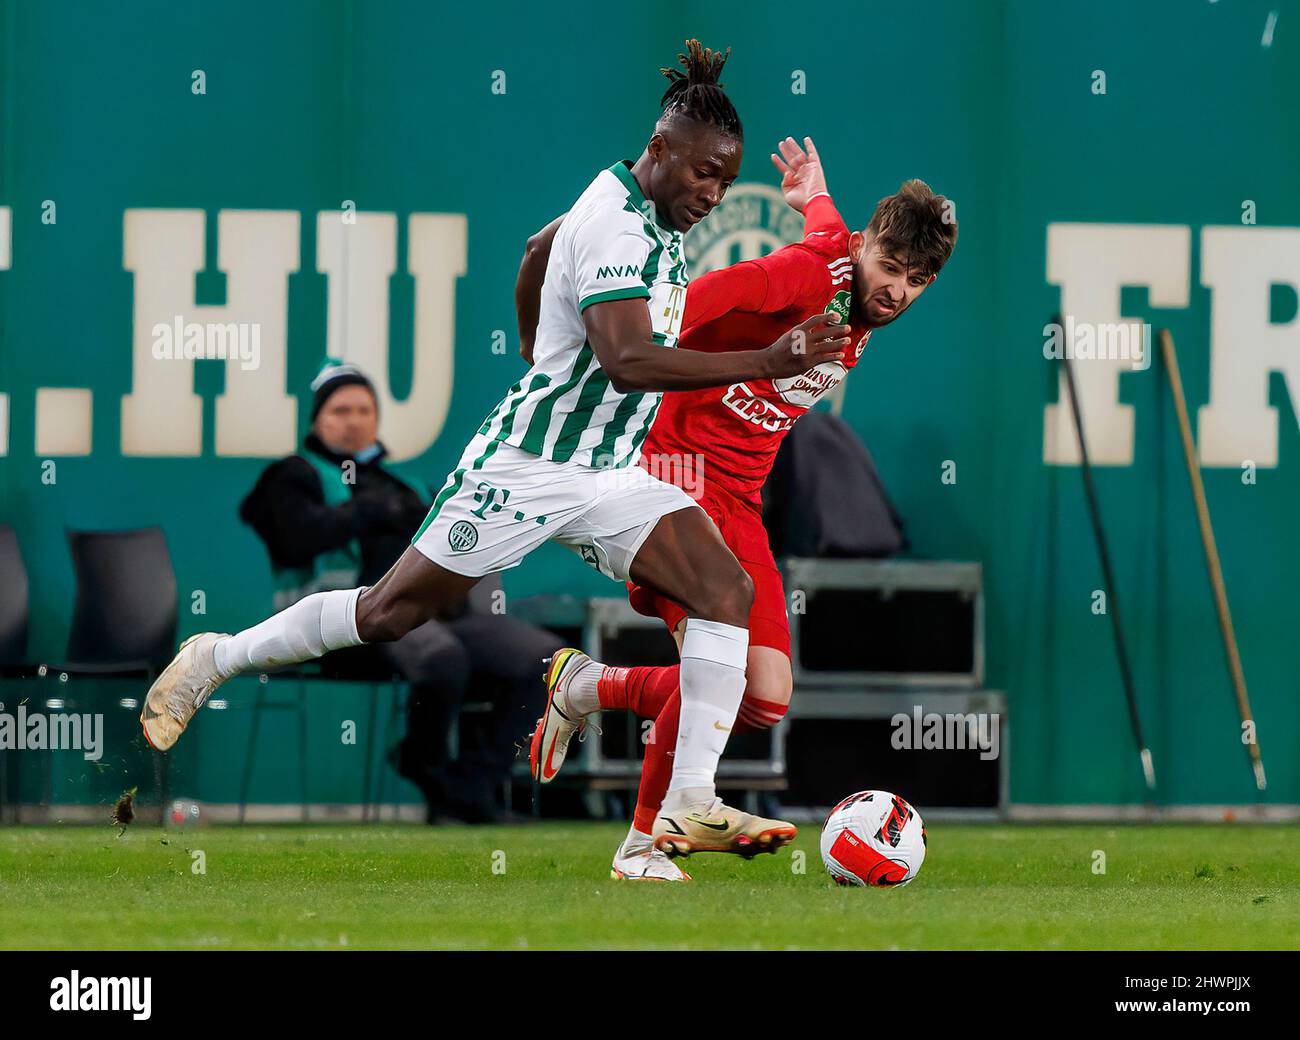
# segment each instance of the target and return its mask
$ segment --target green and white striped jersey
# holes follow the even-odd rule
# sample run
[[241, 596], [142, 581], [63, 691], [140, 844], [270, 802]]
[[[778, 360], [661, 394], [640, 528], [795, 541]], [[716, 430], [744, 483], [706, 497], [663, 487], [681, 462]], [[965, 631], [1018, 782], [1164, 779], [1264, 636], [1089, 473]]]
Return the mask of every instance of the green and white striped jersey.
[[532, 368], [486, 418], [478, 433], [555, 462], [572, 461], [597, 468], [634, 465], [663, 395], [657, 392], [620, 394], [613, 388], [586, 338], [582, 312], [591, 305], [610, 300], [641, 298], [647, 300], [655, 342], [675, 349], [685, 304], [687, 280], [682, 233], [658, 223], [651, 204], [644, 198], [626, 162], [619, 162], [599, 174], [568, 212], [555, 236], [544, 280]]

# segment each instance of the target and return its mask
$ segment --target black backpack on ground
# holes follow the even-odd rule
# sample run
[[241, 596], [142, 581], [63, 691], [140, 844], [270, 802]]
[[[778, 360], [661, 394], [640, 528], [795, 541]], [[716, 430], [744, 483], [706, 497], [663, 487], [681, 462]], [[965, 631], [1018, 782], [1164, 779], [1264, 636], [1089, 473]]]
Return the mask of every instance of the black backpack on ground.
[[860, 558], [892, 556], [907, 548], [902, 521], [889, 499], [868, 450], [846, 421], [827, 413], [811, 411], [802, 416], [784, 440], [763, 491], [763, 515], [773, 553], [778, 559], [784, 556]]

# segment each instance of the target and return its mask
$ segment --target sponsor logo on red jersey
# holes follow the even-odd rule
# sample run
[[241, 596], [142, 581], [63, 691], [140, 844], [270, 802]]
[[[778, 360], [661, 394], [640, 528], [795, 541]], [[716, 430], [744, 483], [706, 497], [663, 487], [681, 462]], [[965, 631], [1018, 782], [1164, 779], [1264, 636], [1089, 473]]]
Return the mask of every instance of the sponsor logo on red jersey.
[[847, 371], [843, 365], [835, 362], [828, 362], [817, 365], [801, 375], [773, 380], [771, 384], [775, 392], [782, 400], [805, 409], [811, 407], [821, 395], [833, 389], [841, 382]]
[[722, 401], [725, 406], [742, 419], [770, 432], [779, 432], [789, 429], [793, 424], [796, 417], [787, 415], [772, 403], [758, 396], [744, 383], [736, 383], [728, 387]]

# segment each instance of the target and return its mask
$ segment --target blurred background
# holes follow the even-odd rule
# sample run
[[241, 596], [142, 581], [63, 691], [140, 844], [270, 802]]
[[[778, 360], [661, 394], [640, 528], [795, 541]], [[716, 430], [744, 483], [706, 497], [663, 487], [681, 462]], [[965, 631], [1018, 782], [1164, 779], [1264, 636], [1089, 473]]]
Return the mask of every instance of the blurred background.
[[[294, 451], [310, 420], [311, 380], [328, 354], [362, 365], [378, 386], [382, 438], [402, 467], [437, 488], [483, 417], [521, 373], [512, 289], [526, 237], [565, 210], [602, 167], [640, 154], [656, 119], [662, 77], [688, 35], [733, 53], [722, 78], [745, 123], [747, 151], [734, 195], [689, 238], [696, 274], [799, 238], [799, 218], [781, 207], [768, 154], [785, 134], [814, 137], [848, 226], [864, 226], [877, 200], [916, 176], [955, 201], [961, 234], [953, 259], [916, 309], [874, 338], [835, 409], [868, 447], [908, 541], [892, 560], [786, 570], [809, 604], [795, 626], [824, 645], [798, 660], [792, 716], [758, 746], [731, 749], [733, 784], [752, 797], [815, 810], [863, 786], [900, 790], [918, 805], [987, 813], [1105, 813], [1151, 800], [1172, 810], [1265, 803], [1278, 815], [1300, 803], [1298, 601], [1300, 286], [1300, 8], [1277, 0], [1062, 4], [989, 0], [793, 8], [787, 4], [567, 5], [564, 13], [510, 0], [487, 6], [408, 3], [0, 3], [0, 513], [27, 573], [23, 646], [11, 649], [0, 703], [106, 713], [104, 755], [6, 753], [6, 818], [99, 818], [122, 791], [138, 786], [142, 802], [188, 798], [228, 817], [242, 801], [266, 819], [382, 812], [419, 818], [421, 792], [394, 774], [385, 755], [403, 730], [401, 683], [244, 678], [228, 685], [164, 768], [141, 743], [136, 715], [147, 681], [71, 667], [78, 588], [69, 533], [160, 527], [174, 580], [175, 636], [243, 628], [270, 612], [273, 582], [265, 548], [237, 510], [268, 462]], [[1044, 325], [1062, 310], [1081, 322], [1139, 321], [1173, 331], [1270, 787], [1258, 794], [1247, 761], [1163, 366], [1078, 362], [1080, 389], [1138, 702], [1160, 782], [1150, 797], [1133, 746], [1096, 550], [1058, 363], [1044, 356]], [[628, 663], [672, 658], [663, 633], [628, 617], [620, 590], [566, 551], [550, 545], [504, 577], [506, 611]], [[618, 723], [590, 747], [568, 790], [545, 793], [542, 811], [619, 814], [635, 781], [635, 737]], [[891, 747], [890, 717], [921, 710], [999, 713], [1004, 730], [996, 761], [970, 751], [928, 756]], [[176, 319], [258, 324], [260, 364], [152, 361], [153, 326]], [[533, 811], [520, 779], [501, 806]]]

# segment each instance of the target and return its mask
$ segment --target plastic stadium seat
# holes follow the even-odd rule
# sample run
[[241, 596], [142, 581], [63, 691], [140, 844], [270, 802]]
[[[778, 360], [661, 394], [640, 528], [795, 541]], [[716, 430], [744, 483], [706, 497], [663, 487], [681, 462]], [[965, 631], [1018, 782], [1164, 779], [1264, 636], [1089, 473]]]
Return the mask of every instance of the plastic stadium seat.
[[[372, 781], [378, 698], [380, 686], [389, 685], [394, 691], [394, 712], [400, 711], [400, 693], [403, 683], [371, 648], [355, 648], [327, 655], [324, 661], [314, 660], [270, 670], [261, 674], [252, 710], [252, 717], [241, 779], [238, 818], [240, 825], [245, 822], [263, 713], [271, 709], [296, 712], [301, 817], [304, 823], [308, 820], [308, 804], [306, 712], [308, 684], [315, 681], [365, 685], [369, 695], [361, 801], [363, 822], [379, 819], [384, 773], [380, 771], [380, 787], [372, 801]], [[294, 700], [278, 700], [269, 697], [271, 686], [291, 682], [296, 686]], [[389, 738], [392, 724], [391, 719], [383, 734], [386, 743]], [[338, 667], [340, 654], [346, 656], [346, 665]]]
[[135, 530], [102, 532], [67, 532], [77, 583], [77, 596], [69, 635], [66, 670], [86, 674], [159, 673], [172, 658], [176, 649], [177, 615], [177, 583], [164, 534], [160, 526]]
[[27, 649], [29, 618], [29, 585], [28, 576], [13, 528], [8, 525], [0, 525], [0, 674], [10, 674], [16, 671], [28, 672]]
[[[0, 525], [0, 679], [23, 678], [35, 675], [38, 671], [26, 659], [29, 616], [29, 581], [13, 528], [8, 525]], [[0, 747], [0, 822], [4, 822], [15, 784], [11, 775], [14, 765], [5, 749]]]

